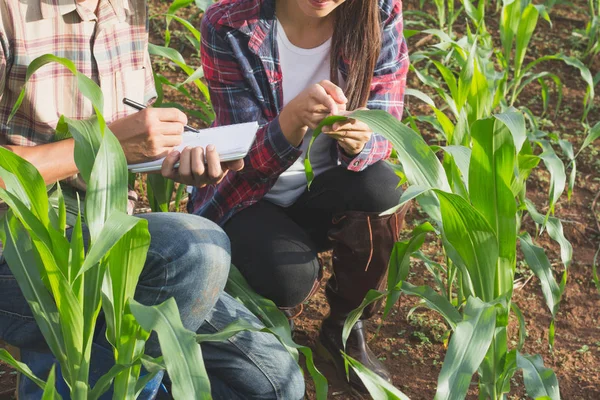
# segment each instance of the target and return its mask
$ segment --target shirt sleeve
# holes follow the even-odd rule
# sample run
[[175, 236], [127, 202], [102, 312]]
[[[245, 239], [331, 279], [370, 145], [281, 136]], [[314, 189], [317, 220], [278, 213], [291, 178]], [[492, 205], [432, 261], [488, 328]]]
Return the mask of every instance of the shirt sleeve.
[[[245, 168], [235, 175], [241, 179], [261, 182], [270, 181], [274, 183], [278, 176], [293, 164], [301, 154], [301, 150], [289, 143], [283, 134], [277, 116], [269, 120], [265, 115], [259, 103], [261, 99], [256, 94], [261, 90], [252, 90], [244, 76], [244, 71], [226, 37], [228, 33], [225, 29], [216, 30], [209, 15], [203, 18], [201, 28], [202, 39], [201, 54], [205, 78], [208, 84], [212, 104], [216, 115], [214, 125], [218, 126], [257, 121], [260, 127], [254, 143], [245, 159]], [[263, 96], [271, 95], [263, 92]]]
[[[389, 16], [383, 23], [382, 47], [371, 84], [371, 92], [367, 105], [368, 109], [377, 109], [387, 111], [401, 121], [404, 105], [404, 96], [406, 85], [406, 79], [409, 68], [409, 58], [407, 45], [403, 35], [403, 22], [402, 5], [400, 0], [385, 0], [383, 5], [385, 14]], [[374, 133], [361, 152], [353, 157], [346, 155], [338, 145], [338, 153], [341, 164], [353, 171], [360, 171], [381, 160], [386, 159], [390, 156], [392, 149], [391, 143], [379, 134]]]

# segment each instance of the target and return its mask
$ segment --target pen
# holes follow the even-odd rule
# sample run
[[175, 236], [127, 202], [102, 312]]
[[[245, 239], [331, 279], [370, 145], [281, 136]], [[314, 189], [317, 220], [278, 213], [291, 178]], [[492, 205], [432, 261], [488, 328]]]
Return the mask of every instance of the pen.
[[[146, 106], [137, 102], [127, 98], [123, 98], [123, 102], [124, 104], [129, 106], [138, 110], [142, 110], [146, 108]], [[184, 130], [185, 131], [193, 132], [195, 133], [199, 133], [199, 130], [189, 126], [190, 125], [185, 125]]]

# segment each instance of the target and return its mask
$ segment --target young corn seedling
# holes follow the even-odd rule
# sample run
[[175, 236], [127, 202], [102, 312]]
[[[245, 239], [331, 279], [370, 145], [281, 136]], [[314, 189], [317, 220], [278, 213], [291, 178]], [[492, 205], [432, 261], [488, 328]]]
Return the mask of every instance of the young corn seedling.
[[[524, 324], [520, 312], [512, 300], [518, 243], [530, 267], [542, 282], [543, 295], [554, 318], [566, 281], [566, 269], [571, 261], [572, 249], [564, 237], [560, 221], [552, 217], [546, 223], [549, 235], [561, 245], [565, 270], [561, 284], [557, 283], [544, 250], [534, 244], [528, 233], [521, 232], [520, 223], [524, 210], [528, 210], [534, 220], [544, 224], [544, 216], [538, 214], [526, 199], [525, 184], [530, 172], [542, 160], [542, 156], [533, 155], [526, 137], [524, 116], [516, 110], [477, 120], [470, 128], [472, 146], [465, 146], [456, 164], [457, 174], [453, 177], [462, 181], [461, 189], [452, 188], [447, 171], [431, 149], [419, 135], [383, 111], [357, 111], [350, 116], [365, 122], [376, 132], [392, 141], [407, 180], [410, 185], [400, 200], [400, 205], [415, 198], [434, 224], [426, 223], [416, 228], [409, 240], [396, 244], [391, 261], [387, 292], [370, 291], [361, 306], [348, 317], [343, 334], [344, 341], [365, 306], [386, 297], [385, 317], [402, 292], [420, 297], [426, 306], [440, 313], [454, 331], [438, 382], [436, 399], [464, 398], [474, 373], [478, 373], [480, 398], [500, 399], [510, 391], [510, 380], [519, 367], [524, 370], [526, 376], [538, 378], [526, 379], [528, 394], [544, 392], [551, 398], [559, 398], [558, 385], [555, 375], [541, 366], [541, 360], [521, 353], [524, 339], [523, 331], [518, 345], [510, 349], [507, 328], [510, 314], [515, 314], [523, 330]], [[411, 255], [419, 249], [428, 234], [440, 236], [446, 256], [447, 279], [454, 281], [457, 286], [455, 302], [426, 286], [416, 287], [407, 282]], [[333, 116], [322, 124], [330, 124], [337, 118]]]
[[[201, 399], [210, 397], [210, 387], [195, 334], [184, 329], [173, 299], [157, 306], [147, 307], [134, 301], [132, 297], [145, 260], [150, 240], [146, 221], [126, 214], [128, 176], [125, 157], [118, 141], [108, 128], [101, 114], [103, 99], [99, 87], [87, 77], [77, 72], [73, 62], [47, 54], [33, 61], [27, 71], [27, 79], [48, 62], [59, 62], [76, 75], [80, 91], [94, 104], [95, 116], [87, 120], [76, 121], [62, 116], [57, 127], [63, 137], [70, 135], [75, 139], [75, 161], [88, 189], [85, 199], [85, 220], [90, 240], [83, 235], [82, 214], [78, 215], [69, 239], [67, 232], [65, 203], [59, 188], [57, 211], [50, 205], [44, 182], [38, 171], [29, 163], [7, 150], [0, 148], [0, 175], [7, 189], [0, 189], [0, 196], [11, 208], [3, 220], [1, 233], [5, 257], [29, 305], [49, 347], [59, 363], [61, 373], [72, 399], [97, 399], [112, 386], [114, 399], [134, 399], [147, 381], [166, 368], [171, 375], [174, 394]], [[104, 311], [107, 328], [106, 336], [114, 352], [115, 366], [92, 387], [89, 378], [92, 342], [100, 309]], [[54, 387], [54, 369], [47, 383], [32, 375], [25, 365], [16, 361], [3, 350], [0, 358], [24, 373], [45, 390], [45, 398], [55, 399], [60, 398]], [[144, 344], [153, 330], [157, 332], [164, 355], [162, 360], [153, 360], [144, 355]], [[142, 362], [147, 366], [147, 376], [140, 378]], [[19, 102], [13, 109], [13, 115], [19, 106]]]

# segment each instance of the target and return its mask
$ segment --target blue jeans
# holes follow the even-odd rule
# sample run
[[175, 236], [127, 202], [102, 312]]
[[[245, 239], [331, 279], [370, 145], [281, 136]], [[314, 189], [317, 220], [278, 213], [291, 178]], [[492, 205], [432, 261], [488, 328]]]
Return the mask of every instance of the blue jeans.
[[[170, 213], [156, 213], [139, 216], [148, 220], [150, 233], [152, 238], [146, 262], [134, 297], [143, 304], [150, 305], [159, 304], [172, 297], [176, 300], [184, 326], [190, 330], [200, 332], [206, 318], [215, 315], [215, 325], [223, 326], [234, 320], [234, 315], [246, 314], [249, 318], [253, 318], [238, 302], [222, 295], [230, 264], [230, 247], [228, 238], [218, 226], [207, 220], [193, 215]], [[6, 263], [0, 259], [0, 338], [14, 346], [24, 349], [26, 354], [32, 351], [36, 352], [34, 371], [44, 380], [54, 360], [49, 353], [45, 358], [42, 352], [48, 352], [44, 339], [33, 318], [31, 311]], [[249, 344], [243, 350], [227, 348], [236, 346], [231, 342], [227, 342], [226, 351], [211, 350], [222, 346], [203, 346], [203, 350], [217, 358], [233, 357], [229, 360], [231, 366], [242, 365], [250, 371], [255, 371], [259, 365], [272, 363], [276, 365], [282, 362], [292, 366], [293, 360], [282, 346], [271, 337], [263, 337], [256, 334], [243, 335]], [[207, 357], [207, 368], [215, 377], [214, 390], [219, 392], [229, 390], [253, 393], [265, 390], [264, 381], [254, 380], [239, 384], [231, 372], [221, 366], [212, 369]], [[269, 376], [274, 382], [268, 396], [255, 398], [302, 398], [304, 387], [297, 384], [299, 372], [287, 377]], [[111, 367], [104, 362], [93, 360], [102, 352], [93, 351], [90, 380], [95, 381]], [[39, 399], [42, 394], [28, 380], [24, 379], [19, 391], [22, 400]], [[153, 356], [160, 356], [160, 347], [156, 336], [152, 335], [146, 346], [146, 353]], [[104, 337], [101, 326], [94, 345], [101, 349], [110, 350], [109, 345]], [[262, 346], [278, 347], [278, 351], [271, 351], [268, 358], [254, 357], [254, 352], [261, 350]], [[280, 386], [293, 388], [293, 397], [281, 397], [277, 395]], [[151, 399], [154, 394], [150, 394], [143, 399]], [[220, 306], [214, 309], [218, 299]], [[221, 310], [222, 306], [232, 308]], [[233, 315], [227, 321], [227, 314]]]

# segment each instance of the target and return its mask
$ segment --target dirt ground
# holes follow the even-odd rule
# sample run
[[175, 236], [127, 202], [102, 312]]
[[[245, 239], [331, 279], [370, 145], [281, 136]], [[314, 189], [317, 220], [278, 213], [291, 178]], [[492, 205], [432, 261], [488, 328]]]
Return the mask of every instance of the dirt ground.
[[[600, 295], [592, 279], [592, 264], [600, 243], [600, 146], [598, 142], [583, 152], [577, 162], [578, 172], [574, 194], [569, 202], [564, 195], [556, 206], [556, 215], [563, 220], [566, 238], [573, 244], [574, 253], [566, 291], [556, 319], [555, 349], [549, 349], [547, 338], [551, 316], [542, 297], [539, 281], [524, 268], [519, 268], [519, 285], [513, 300], [522, 310], [526, 321], [527, 337], [524, 351], [529, 354], [541, 354], [546, 366], [553, 368], [558, 376], [562, 398], [570, 400], [600, 400]], [[407, 319], [409, 312], [417, 303], [416, 299], [403, 296], [394, 312], [383, 324], [378, 337], [372, 334], [380, 321], [378, 317], [368, 322], [372, 349], [393, 373], [393, 383], [412, 399], [432, 399], [445, 353], [443, 338], [448, 328], [435, 313], [418, 309]], [[575, 0], [571, 4], [557, 6], [551, 11], [552, 27], [540, 20], [527, 60], [559, 52], [577, 57], [580, 47], [572, 34], [575, 29], [583, 29], [586, 21], [585, 0]], [[577, 152], [583, 141], [583, 130], [580, 122], [585, 88], [578, 71], [559, 62], [550, 62], [541, 67], [560, 76], [564, 84], [563, 105], [557, 115], [546, 116], [544, 129], [570, 141]], [[329, 310], [322, 290], [306, 303], [305, 312], [296, 320], [296, 341], [314, 348], [320, 324]], [[540, 211], [546, 211], [548, 204], [549, 174], [540, 168], [532, 177], [528, 185], [529, 195]], [[356, 399], [362, 397], [350, 390], [330, 366], [317, 355], [317, 365], [330, 381], [330, 397], [336, 399]], [[16, 373], [0, 363], [0, 400], [13, 398]], [[546, 249], [557, 276], [563, 272], [558, 246], [544, 235], [535, 241]], [[538, 114], [542, 113], [539, 87], [530, 86], [521, 97], [521, 104], [529, 107]], [[409, 282], [418, 285], [431, 283], [430, 277], [421, 262], [414, 262]], [[526, 398], [521, 376], [517, 375], [512, 383], [511, 399]], [[413, 208], [407, 218], [406, 234], [425, 217]], [[151, 14], [157, 14], [166, 11], [169, 1], [149, 0]], [[424, 252], [434, 259], [441, 255], [441, 246], [434, 241], [425, 245]], [[188, 46], [181, 44], [180, 49], [192, 65], [199, 66], [199, 58]], [[178, 75], [168, 63], [157, 62], [154, 67], [171, 78]], [[418, 100], [410, 99], [407, 107], [413, 115], [427, 112]], [[600, 120], [600, 99], [597, 99], [588, 119], [592, 126]], [[152, 41], [160, 45], [161, 21], [152, 22]], [[497, 31], [498, 14], [491, 14], [487, 25], [491, 32]], [[404, 0], [404, 10], [418, 9], [419, 0]], [[600, 72], [600, 56], [591, 62], [592, 76]], [[409, 78], [409, 86], [424, 90], [412, 72]], [[534, 234], [535, 226], [530, 219], [525, 219], [523, 228]], [[416, 36], [408, 42], [412, 51], [423, 36]], [[307, 378], [308, 398], [314, 398], [314, 388]], [[435, 135], [423, 132], [431, 145], [437, 142]], [[456, 31], [464, 31], [464, 19], [460, 19], [455, 26]], [[467, 398], [477, 399], [476, 386], [472, 387]], [[167, 92], [171, 100], [184, 101], [172, 92]], [[325, 253], [326, 266], [329, 271], [329, 259]]]

